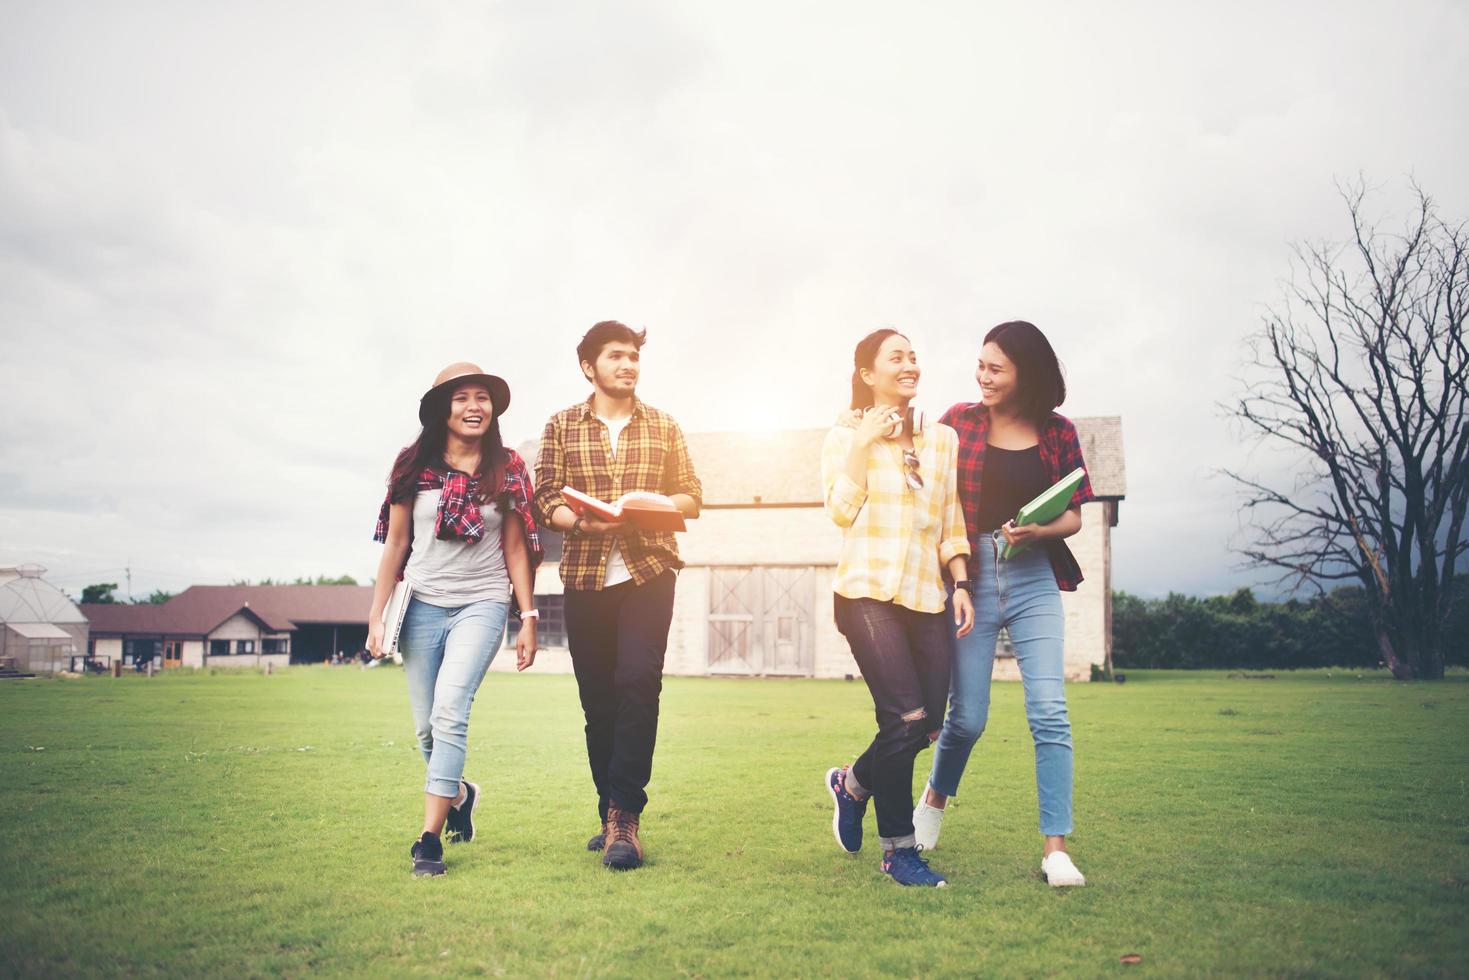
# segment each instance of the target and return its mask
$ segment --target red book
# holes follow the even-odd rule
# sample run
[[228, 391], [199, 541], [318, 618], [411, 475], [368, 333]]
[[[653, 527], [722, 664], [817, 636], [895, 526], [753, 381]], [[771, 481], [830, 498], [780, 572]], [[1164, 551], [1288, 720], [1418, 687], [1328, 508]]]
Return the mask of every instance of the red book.
[[642, 491], [630, 492], [609, 504], [566, 485], [562, 491], [566, 503], [576, 514], [593, 519], [610, 522], [625, 521], [640, 530], [659, 531], [685, 531], [686, 527], [684, 516], [668, 496]]

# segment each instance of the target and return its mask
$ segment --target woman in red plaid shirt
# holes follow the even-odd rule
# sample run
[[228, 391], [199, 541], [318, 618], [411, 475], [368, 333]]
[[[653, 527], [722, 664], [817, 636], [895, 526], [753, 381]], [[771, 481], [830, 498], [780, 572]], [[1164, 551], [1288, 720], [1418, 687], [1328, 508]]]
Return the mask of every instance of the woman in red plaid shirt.
[[399, 578], [412, 589], [398, 638], [418, 742], [427, 767], [423, 832], [411, 847], [414, 876], [444, 875], [442, 832], [451, 843], [472, 841], [479, 786], [464, 779], [470, 706], [488, 668], [501, 644], [512, 603], [517, 604], [522, 624], [517, 641], [517, 667], [522, 670], [533, 664], [537, 649], [533, 581], [541, 550], [531, 507], [532, 484], [522, 458], [502, 445], [498, 418], [508, 407], [511, 392], [505, 381], [463, 361], [446, 367], [421, 399], [418, 414], [423, 427], [417, 440], [397, 455], [373, 537], [384, 543], [369, 619], [369, 653], [383, 656], [383, 611]]
[[[984, 339], [976, 374], [981, 401], [954, 405], [941, 420], [955, 429], [959, 437], [958, 488], [973, 557], [969, 566], [975, 628], [957, 640], [952, 669], [949, 709], [937, 743], [929, 785], [913, 812], [918, 846], [934, 850], [948, 799], [955, 794], [972, 750], [986, 725], [997, 634], [1008, 629], [1022, 677], [1026, 712], [1035, 745], [1040, 832], [1044, 837], [1042, 872], [1052, 886], [1080, 886], [1086, 881], [1067, 853], [1065, 837], [1072, 832], [1073, 749], [1063, 684], [1064, 621], [1060, 591], [1074, 591], [1082, 576], [1064, 540], [1081, 529], [1081, 504], [1093, 498], [1089, 479], [1084, 479], [1064, 513], [1047, 525], [1015, 526], [1018, 509], [1084, 463], [1074, 424], [1053, 410], [1065, 399], [1065, 384], [1056, 355], [1041, 330], [1023, 320], [995, 326]], [[1025, 548], [1007, 559], [1000, 557], [1007, 544]]]

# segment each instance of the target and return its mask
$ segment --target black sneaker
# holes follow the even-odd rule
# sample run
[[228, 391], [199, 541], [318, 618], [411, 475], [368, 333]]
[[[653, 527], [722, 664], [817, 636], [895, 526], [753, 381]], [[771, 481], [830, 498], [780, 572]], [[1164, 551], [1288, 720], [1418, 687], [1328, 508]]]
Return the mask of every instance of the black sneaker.
[[450, 844], [473, 841], [475, 833], [473, 818], [473, 812], [480, 794], [478, 785], [466, 780], [462, 782], [465, 789], [465, 798], [458, 807], [450, 806], [445, 825], [445, 836]]
[[419, 840], [413, 844], [410, 851], [413, 861], [413, 877], [429, 876], [441, 876], [446, 874], [447, 870], [443, 860], [443, 845], [438, 835], [425, 831]]

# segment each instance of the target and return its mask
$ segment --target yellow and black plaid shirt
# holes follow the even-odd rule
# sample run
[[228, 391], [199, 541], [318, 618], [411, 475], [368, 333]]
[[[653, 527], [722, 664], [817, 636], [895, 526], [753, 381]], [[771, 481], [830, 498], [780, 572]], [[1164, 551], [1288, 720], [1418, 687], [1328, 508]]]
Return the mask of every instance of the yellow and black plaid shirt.
[[[695, 473], [683, 433], [672, 417], [636, 399], [628, 425], [621, 432], [614, 458], [606, 425], [595, 416], [590, 398], [553, 415], [544, 428], [535, 469], [535, 504], [542, 522], [549, 527], [551, 514], [565, 502], [561, 489], [567, 485], [609, 503], [632, 491], [690, 495], [698, 502], [702, 497], [702, 486]], [[673, 533], [628, 530], [616, 535], [566, 535], [559, 571], [566, 589], [601, 590], [613, 542], [617, 543], [636, 584], [643, 584], [669, 569], [682, 567]]]

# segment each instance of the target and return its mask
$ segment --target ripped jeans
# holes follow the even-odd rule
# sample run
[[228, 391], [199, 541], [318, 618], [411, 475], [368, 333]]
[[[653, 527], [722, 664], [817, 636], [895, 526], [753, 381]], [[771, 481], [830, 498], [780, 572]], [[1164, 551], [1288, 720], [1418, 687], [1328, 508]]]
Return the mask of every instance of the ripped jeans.
[[878, 731], [872, 742], [852, 766], [851, 776], [874, 800], [879, 836], [884, 849], [914, 846], [913, 808], [913, 773], [915, 759], [942, 727], [949, 686], [953, 627], [944, 613], [919, 613], [891, 602], [834, 596], [836, 626], [846, 638], [875, 704]]

